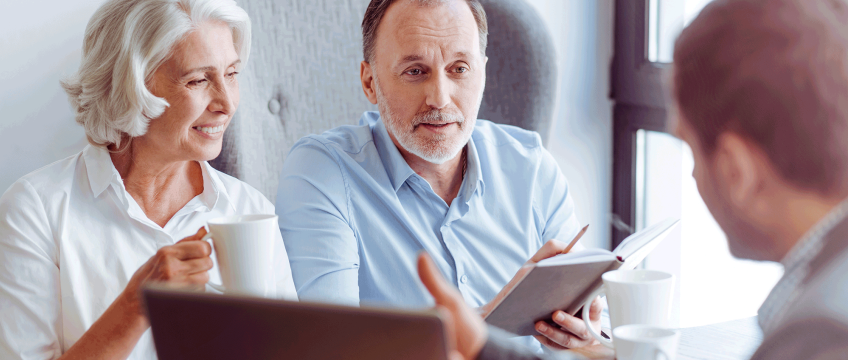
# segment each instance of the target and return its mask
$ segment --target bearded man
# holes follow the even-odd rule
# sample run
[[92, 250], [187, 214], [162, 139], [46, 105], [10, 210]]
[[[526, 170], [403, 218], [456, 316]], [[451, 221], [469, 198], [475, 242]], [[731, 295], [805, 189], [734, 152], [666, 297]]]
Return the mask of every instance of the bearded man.
[[[487, 23], [485, 13], [478, 0], [372, 0], [362, 22], [364, 59], [360, 66], [363, 93], [380, 111], [363, 113], [358, 126], [343, 126], [318, 135], [307, 136], [294, 145], [282, 170], [277, 201], [277, 211], [299, 298], [354, 305], [369, 304], [409, 307], [431, 306], [434, 301], [416, 277], [416, 255], [423, 250], [432, 255], [437, 267], [459, 290], [467, 303], [484, 313], [492, 307], [488, 304], [504, 289], [522, 265], [561, 253], [580, 228], [567, 182], [537, 133], [477, 119], [485, 83]], [[593, 343], [582, 321], [560, 311], [552, 314], [557, 327], [538, 322], [539, 341], [554, 348], [581, 346]], [[600, 303], [592, 305], [592, 322], [599, 328]]]

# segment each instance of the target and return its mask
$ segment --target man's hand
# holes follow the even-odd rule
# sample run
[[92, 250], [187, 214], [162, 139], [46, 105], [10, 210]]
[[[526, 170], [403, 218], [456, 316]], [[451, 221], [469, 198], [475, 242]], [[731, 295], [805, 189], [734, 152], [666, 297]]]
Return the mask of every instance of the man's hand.
[[[542, 335], [535, 336], [541, 343], [553, 349], [580, 347], [598, 343], [588, 332], [583, 321], [562, 311], [558, 311], [553, 314], [554, 322], [559, 326], [553, 327], [543, 322], [538, 322], [535, 327]], [[492, 301], [481, 308], [483, 317], [487, 316], [492, 310], [495, 304], [499, 303], [523, 278], [537, 262], [564, 253], [568, 244], [555, 240], [549, 240], [522, 266], [513, 278], [496, 296]], [[602, 310], [602, 304], [598, 298], [594, 300], [590, 309], [590, 319], [595, 329], [600, 329], [600, 314]]]
[[[539, 342], [550, 348], [557, 350], [582, 347], [600, 343], [589, 333], [583, 320], [562, 311], [555, 311], [552, 316], [554, 322], [559, 326], [552, 326], [544, 321], [540, 321], [535, 324], [535, 328], [541, 335], [534, 336]], [[596, 297], [592, 303], [590, 309], [590, 321], [594, 329], [599, 333], [601, 327], [600, 320], [603, 307], [600, 297]]]
[[480, 308], [481, 315], [485, 318], [493, 309], [495, 304], [498, 304], [524, 277], [532, 268], [533, 265], [544, 259], [552, 257], [561, 254], [566, 249], [567, 244], [554, 240], [549, 240], [522, 266], [506, 286], [497, 294], [493, 300]]
[[418, 260], [418, 270], [421, 281], [434, 298], [437, 308], [442, 313], [448, 337], [451, 360], [466, 359], [475, 359], [484, 345], [488, 336], [485, 324], [482, 319], [472, 308], [467, 305], [458, 290], [446, 282], [434, 263], [426, 253], [420, 253]]

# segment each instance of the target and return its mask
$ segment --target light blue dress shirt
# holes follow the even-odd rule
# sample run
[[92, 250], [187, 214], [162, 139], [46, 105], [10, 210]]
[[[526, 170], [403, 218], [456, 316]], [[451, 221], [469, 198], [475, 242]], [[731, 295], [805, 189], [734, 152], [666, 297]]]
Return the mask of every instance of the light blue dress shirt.
[[434, 192], [428, 182], [411, 169], [391, 140], [378, 112], [365, 112], [358, 126], [342, 126], [321, 134], [304, 137], [294, 145], [284, 164], [277, 197], [276, 208], [299, 299], [355, 305], [361, 304], [413, 308], [431, 306], [434, 301], [418, 279], [416, 261], [418, 252], [427, 251], [450, 282], [457, 286], [469, 305], [476, 307], [489, 302], [508, 282], [522, 265], [549, 239], [570, 241], [580, 229], [566, 180], [537, 133], [478, 119], [467, 149], [467, 170], [457, 197], [450, 206]]

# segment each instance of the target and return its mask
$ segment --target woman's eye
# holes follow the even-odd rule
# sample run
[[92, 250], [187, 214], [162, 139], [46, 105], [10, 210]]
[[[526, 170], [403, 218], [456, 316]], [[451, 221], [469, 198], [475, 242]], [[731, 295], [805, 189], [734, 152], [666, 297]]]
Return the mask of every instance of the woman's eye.
[[205, 79], [197, 79], [199, 80], [195, 80], [188, 82], [188, 85], [192, 86], [196, 86], [201, 84], [202, 83], [208, 81]]
[[236, 77], [234, 76], [240, 73], [238, 72], [230, 72], [232, 73], [228, 73], [227, 76], [228, 77]]

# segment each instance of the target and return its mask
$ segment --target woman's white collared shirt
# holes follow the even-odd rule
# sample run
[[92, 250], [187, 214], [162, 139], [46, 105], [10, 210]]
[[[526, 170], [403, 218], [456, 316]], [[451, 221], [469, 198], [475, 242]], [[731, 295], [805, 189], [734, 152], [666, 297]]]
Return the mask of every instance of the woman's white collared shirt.
[[[12, 185], [0, 199], [0, 359], [43, 359], [56, 358], [73, 345], [123, 290], [135, 271], [162, 247], [170, 245], [194, 233], [209, 220], [216, 217], [243, 214], [274, 214], [274, 206], [258, 191], [245, 183], [218, 171], [202, 161], [203, 192], [190, 201], [162, 228], [149, 219], [127, 191], [106, 149], [88, 146], [80, 153], [29, 174]], [[275, 247], [277, 297], [296, 299], [288, 258], [280, 236]], [[155, 350], [149, 328], [128, 359], [156, 359]], [[220, 277], [216, 266], [210, 273], [211, 282], [220, 283]]]

